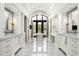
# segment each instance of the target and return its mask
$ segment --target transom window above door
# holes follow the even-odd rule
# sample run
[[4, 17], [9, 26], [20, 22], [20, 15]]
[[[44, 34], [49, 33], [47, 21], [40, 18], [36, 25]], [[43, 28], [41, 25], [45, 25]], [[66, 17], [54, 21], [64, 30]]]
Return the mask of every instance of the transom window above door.
[[32, 20], [47, 20], [47, 17], [43, 15], [36, 15], [32, 17]]

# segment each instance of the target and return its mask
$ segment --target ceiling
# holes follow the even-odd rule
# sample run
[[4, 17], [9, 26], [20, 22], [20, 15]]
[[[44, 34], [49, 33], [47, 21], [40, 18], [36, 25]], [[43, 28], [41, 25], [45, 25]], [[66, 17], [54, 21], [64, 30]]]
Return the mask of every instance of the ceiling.
[[30, 15], [35, 14], [35, 12], [41, 11], [45, 13], [47, 15], [51, 17], [52, 17], [58, 13], [62, 11], [62, 9], [66, 7], [67, 5], [68, 7], [68, 3], [26, 3], [24, 4], [26, 8], [27, 8]]
[[46, 13], [48, 13], [51, 8], [52, 7], [56, 4], [50, 3], [27, 3], [25, 4], [28, 8], [30, 13], [32, 13], [36, 11], [42, 11]]

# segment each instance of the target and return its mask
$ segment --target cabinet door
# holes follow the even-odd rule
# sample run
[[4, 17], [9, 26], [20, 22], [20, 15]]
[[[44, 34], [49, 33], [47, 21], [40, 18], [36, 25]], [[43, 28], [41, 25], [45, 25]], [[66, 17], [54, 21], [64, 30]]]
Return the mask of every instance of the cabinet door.
[[69, 49], [72, 45], [71, 46], [72, 42], [72, 39], [71, 38], [67, 38], [67, 46]]
[[59, 39], [61, 39], [57, 36], [55, 36], [55, 43], [56, 47], [59, 47]]
[[7, 41], [3, 40], [5, 41], [1, 41], [0, 44], [0, 55], [6, 55], [7, 53], [8, 48], [8, 44]]
[[75, 55], [73, 56], [78, 55], [79, 55], [79, 47], [78, 49], [79, 45], [79, 41], [76, 41], [78, 40], [71, 38], [73, 39], [69, 38], [70, 43], [69, 41], [70, 44], [69, 47], [71, 51], [71, 55]]

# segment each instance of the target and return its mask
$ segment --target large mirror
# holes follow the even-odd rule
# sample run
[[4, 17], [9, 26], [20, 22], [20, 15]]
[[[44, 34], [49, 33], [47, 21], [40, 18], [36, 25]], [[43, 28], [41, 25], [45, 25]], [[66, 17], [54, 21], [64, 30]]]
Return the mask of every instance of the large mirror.
[[14, 31], [14, 20], [13, 22], [14, 13], [10, 10], [6, 8], [5, 9], [5, 15], [6, 27], [5, 33], [13, 33]]
[[68, 21], [66, 22], [68, 22], [67, 27], [67, 32], [70, 33], [77, 33], [78, 27], [78, 8], [76, 7], [74, 8], [67, 13], [68, 20], [67, 18]]

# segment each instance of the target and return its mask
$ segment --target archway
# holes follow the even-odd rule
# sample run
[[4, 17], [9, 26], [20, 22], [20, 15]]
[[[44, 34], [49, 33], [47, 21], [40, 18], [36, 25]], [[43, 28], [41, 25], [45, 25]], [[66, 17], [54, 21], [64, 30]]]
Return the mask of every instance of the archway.
[[37, 34], [42, 34], [44, 38], [45, 37], [48, 37], [48, 20], [47, 16], [41, 15], [36, 15], [31, 18], [32, 22], [32, 37], [37, 37]]

